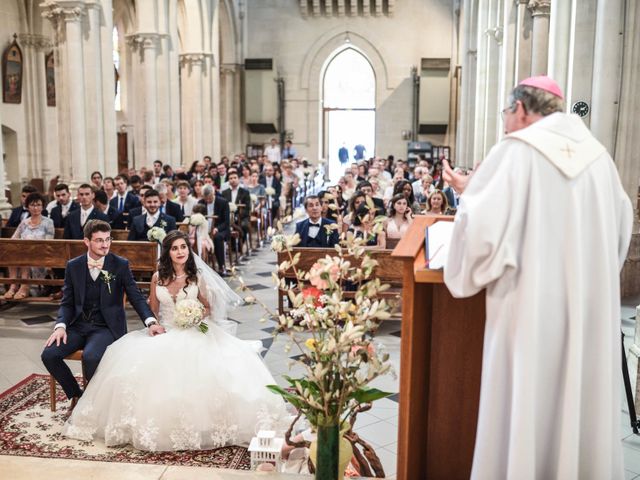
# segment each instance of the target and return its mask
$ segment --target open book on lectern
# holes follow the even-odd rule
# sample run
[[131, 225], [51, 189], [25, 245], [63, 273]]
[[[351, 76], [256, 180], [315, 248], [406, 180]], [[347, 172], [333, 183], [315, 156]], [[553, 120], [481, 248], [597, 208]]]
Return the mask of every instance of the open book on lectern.
[[426, 228], [425, 235], [425, 249], [426, 267], [430, 269], [442, 269], [446, 262], [454, 226], [454, 222], [448, 221], [437, 221], [430, 226]]

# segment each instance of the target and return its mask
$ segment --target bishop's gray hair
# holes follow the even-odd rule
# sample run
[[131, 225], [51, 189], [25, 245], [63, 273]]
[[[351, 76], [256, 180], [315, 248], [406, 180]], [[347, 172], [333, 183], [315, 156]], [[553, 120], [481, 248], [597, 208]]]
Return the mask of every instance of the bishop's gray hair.
[[203, 186], [202, 191], [202, 195], [205, 197], [212, 196], [215, 194], [215, 190], [214, 189], [211, 185], [207, 184], [208, 185]]
[[551, 93], [541, 89], [524, 85], [519, 85], [513, 89], [509, 96], [508, 101], [511, 111], [515, 111], [515, 106], [517, 101], [521, 102], [527, 112], [547, 116], [553, 113], [565, 111], [565, 103], [563, 99]]

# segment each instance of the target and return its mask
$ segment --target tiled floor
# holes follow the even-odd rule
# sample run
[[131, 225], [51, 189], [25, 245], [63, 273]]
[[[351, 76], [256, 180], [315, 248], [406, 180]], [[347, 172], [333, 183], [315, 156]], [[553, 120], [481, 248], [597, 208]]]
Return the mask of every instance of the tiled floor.
[[[4, 391], [32, 373], [47, 373], [40, 361], [40, 353], [44, 341], [50, 332], [53, 322], [25, 324], [22, 319], [46, 315], [56, 316], [56, 308], [50, 305], [22, 304], [8, 309], [0, 310], [0, 391]], [[239, 323], [237, 337], [253, 340], [261, 340], [267, 349], [264, 355], [264, 360], [278, 382], [284, 384], [280, 375], [300, 372], [298, 366], [291, 367], [291, 358], [300, 353], [293, 349], [287, 351], [286, 340], [278, 338], [274, 341], [270, 333], [274, 325], [273, 321], [260, 322], [265, 315], [259, 306], [251, 305], [237, 308], [230, 317]], [[382, 461], [388, 478], [395, 478], [397, 443], [398, 404], [396, 398], [392, 400], [386, 399], [376, 402], [372, 410], [359, 416], [356, 426], [358, 434], [373, 445]], [[253, 294], [276, 310], [276, 297], [268, 274], [274, 269], [274, 255], [267, 247], [247, 264], [241, 267], [241, 273], [246, 283], [267, 287], [255, 289]], [[53, 471], [68, 463], [57, 460], [18, 458], [0, 456], [0, 478], [40, 478], [43, 471]], [[193, 468], [131, 465], [118, 465], [118, 478], [146, 478], [150, 479], [199, 478], [199, 474]], [[630, 428], [625, 404], [623, 408], [623, 437], [626, 478], [640, 480], [640, 437], [633, 434]], [[395, 370], [399, 374], [400, 336], [400, 321], [388, 321], [383, 324], [376, 339], [390, 354]], [[622, 306], [623, 330], [627, 336], [626, 343], [628, 348], [632, 340], [635, 324], [635, 305], [640, 304], [640, 299], [631, 299]], [[90, 469], [95, 478], [114, 478], [108, 475], [110, 465], [78, 461], [78, 469]], [[388, 391], [398, 392], [398, 378], [389, 375], [375, 381], [375, 386]], [[237, 472], [218, 471], [212, 472], [203, 469], [208, 478], [234, 479], [239, 477]], [[128, 310], [129, 330], [138, 329], [141, 325], [134, 312]], [[23, 476], [4, 477], [6, 471], [23, 472]]]

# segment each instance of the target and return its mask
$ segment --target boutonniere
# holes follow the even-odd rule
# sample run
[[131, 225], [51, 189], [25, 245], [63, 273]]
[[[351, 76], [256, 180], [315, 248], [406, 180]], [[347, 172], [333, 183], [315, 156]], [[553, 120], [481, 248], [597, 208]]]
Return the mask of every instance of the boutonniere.
[[105, 270], [101, 270], [101, 275], [108, 288], [109, 294], [111, 294], [111, 289], [110, 282], [112, 282], [115, 278], [115, 274], [113, 274]]
[[164, 229], [167, 227], [167, 222], [165, 220], [161, 220], [160, 223], [160, 227]]

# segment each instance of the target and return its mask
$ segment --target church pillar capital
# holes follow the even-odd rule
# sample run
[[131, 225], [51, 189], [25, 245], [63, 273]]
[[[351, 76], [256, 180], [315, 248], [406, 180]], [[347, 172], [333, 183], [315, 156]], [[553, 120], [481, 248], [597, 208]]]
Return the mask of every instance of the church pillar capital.
[[184, 53], [179, 55], [180, 64], [184, 66], [199, 66], [204, 64], [207, 58], [213, 59], [213, 54], [205, 52], [191, 52], [189, 53]]
[[232, 76], [236, 74], [238, 70], [236, 64], [222, 64], [220, 67], [220, 71], [221, 75], [226, 76]]
[[81, 0], [48, 0], [39, 5], [43, 8], [43, 17], [47, 18], [55, 25], [61, 20], [68, 22], [80, 22], [86, 13], [87, 4]]
[[18, 38], [21, 44], [27, 47], [31, 47], [38, 51], [47, 50], [51, 49], [54, 45], [54, 42], [48, 37], [43, 35], [29, 34], [18, 34]]
[[158, 46], [163, 35], [159, 33], [151, 32], [139, 32], [134, 34], [128, 35], [126, 37], [126, 42], [131, 48], [135, 50], [140, 49], [141, 51], [154, 49]]
[[530, 0], [528, 3], [528, 7], [533, 17], [541, 16], [550, 17], [551, 0]]

